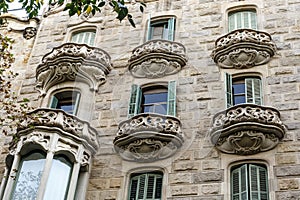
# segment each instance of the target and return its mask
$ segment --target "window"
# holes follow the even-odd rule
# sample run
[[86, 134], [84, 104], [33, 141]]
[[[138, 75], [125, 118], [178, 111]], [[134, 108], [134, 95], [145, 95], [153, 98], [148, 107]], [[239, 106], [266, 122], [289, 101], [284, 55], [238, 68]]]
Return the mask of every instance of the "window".
[[232, 79], [231, 75], [226, 73], [225, 75], [226, 85], [226, 103], [228, 108], [234, 105], [245, 103], [251, 103], [259, 105], [263, 104], [262, 103], [262, 92], [261, 79], [258, 77], [240, 77]]
[[229, 12], [228, 17], [228, 30], [229, 32], [234, 30], [239, 29], [247, 28], [257, 30], [257, 18], [256, 11], [254, 10], [243, 10], [245, 11]]
[[170, 81], [167, 86], [153, 86], [142, 88], [136, 84], [132, 85], [131, 96], [129, 104], [128, 116], [131, 117], [140, 113], [155, 113], [165, 115], [169, 115], [176, 116], [176, 81]]
[[160, 39], [173, 41], [174, 40], [175, 24], [175, 18], [174, 17], [167, 19], [157, 20], [153, 21], [149, 19], [148, 24], [147, 40], [149, 40]]
[[62, 92], [56, 93], [56, 94], [52, 96], [50, 103], [50, 108], [58, 109], [62, 109], [63, 110], [67, 113], [76, 115], [77, 113], [80, 96], [80, 93], [76, 91], [64, 91]]
[[231, 171], [231, 200], [267, 200], [269, 199], [268, 194], [268, 180], [267, 171], [266, 167], [258, 165], [250, 164], [246, 164], [239, 166]]
[[131, 177], [130, 181], [129, 196], [129, 200], [160, 200], [162, 195], [162, 184], [163, 174], [159, 172], [157, 173], [153, 172], [155, 173], [150, 173], [136, 174]]
[[81, 32], [76, 32], [72, 34], [71, 38], [71, 42], [82, 44], [86, 44], [92, 46], [94, 46], [95, 38], [95, 36], [96, 32], [94, 31], [79, 31]]

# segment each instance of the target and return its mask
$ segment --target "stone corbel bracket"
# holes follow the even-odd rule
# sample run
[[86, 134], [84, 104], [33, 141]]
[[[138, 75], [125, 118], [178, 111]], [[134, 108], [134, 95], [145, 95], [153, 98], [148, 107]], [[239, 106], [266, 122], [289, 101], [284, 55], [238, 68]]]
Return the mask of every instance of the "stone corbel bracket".
[[53, 48], [51, 52], [46, 54], [43, 58], [41, 64], [39, 64], [36, 70], [36, 75], [37, 83], [36, 88], [40, 91], [41, 95], [45, 95], [48, 89], [53, 86], [59, 83], [66, 81], [79, 81], [87, 83], [92, 91], [97, 91], [100, 85], [106, 82], [106, 76], [112, 68], [111, 60], [109, 54], [103, 50], [95, 47], [91, 47], [85, 44], [66, 43], [58, 47]]
[[178, 72], [186, 65], [187, 61], [186, 52], [185, 47], [181, 44], [176, 42], [164, 40], [151, 40], [135, 48], [132, 52], [129, 62], [128, 68], [131, 73], [134, 77], [141, 78], [158, 78], [173, 74]]
[[114, 145], [115, 149], [124, 160], [135, 162], [150, 162], [167, 158], [175, 154], [182, 145], [184, 141], [183, 135], [181, 131], [181, 125], [180, 120], [174, 117], [167, 116], [151, 113], [142, 113], [120, 123], [118, 132], [116, 137], [114, 140]]
[[270, 59], [276, 52], [276, 46], [270, 35], [268, 33], [249, 29], [239, 29], [231, 32], [224, 36], [223, 36], [216, 40], [214, 49], [211, 55], [214, 61], [219, 67], [224, 68], [233, 68], [237, 69], [246, 68], [250, 68], [254, 66], [261, 65], [267, 63]]
[[234, 154], [249, 155], [270, 150], [275, 147], [284, 136], [286, 131], [285, 127], [280, 119], [280, 112], [274, 108], [250, 104], [240, 104], [242, 105], [237, 105], [216, 114], [213, 119], [213, 124], [210, 132], [211, 142], [215, 144], [216, 148], [225, 153]]

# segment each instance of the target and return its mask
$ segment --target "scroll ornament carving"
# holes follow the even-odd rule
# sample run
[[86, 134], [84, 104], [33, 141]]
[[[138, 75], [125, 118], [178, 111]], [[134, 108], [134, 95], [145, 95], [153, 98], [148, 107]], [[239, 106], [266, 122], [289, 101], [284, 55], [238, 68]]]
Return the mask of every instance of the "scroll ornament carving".
[[65, 43], [65, 44], [55, 48], [49, 53], [44, 56], [41, 64], [37, 67], [36, 74], [37, 83], [36, 88], [44, 95], [50, 87], [59, 83], [70, 80], [71, 81], [80, 81], [85, 82], [89, 85], [91, 90], [98, 90], [99, 86], [106, 82], [106, 76], [112, 68], [110, 61], [110, 56], [104, 51], [98, 48], [94, 47], [90, 47], [84, 44]]
[[120, 123], [118, 132], [117, 136], [114, 140], [115, 149], [120, 155], [124, 159], [129, 161], [142, 162], [150, 162], [156, 160], [164, 159], [173, 155], [182, 146], [184, 139], [183, 135], [181, 131], [181, 123], [177, 118], [173, 117], [147, 113], [143, 113], [133, 117], [130, 119]]
[[28, 40], [36, 36], [37, 32], [37, 29], [34, 27], [26, 27], [23, 32], [23, 37], [27, 40]]
[[267, 63], [270, 59], [276, 52], [276, 46], [271, 37], [268, 33], [253, 30], [249, 29], [239, 29], [233, 31], [226, 35], [218, 39], [215, 43], [215, 47], [211, 55], [217, 65], [222, 68], [234, 68], [238, 69], [245, 68], [250, 68], [254, 66], [261, 65]]
[[157, 78], [162, 77], [176, 73], [180, 71], [186, 64], [187, 60], [186, 55], [185, 48], [182, 44], [170, 41], [164, 40], [151, 40], [138, 47], [133, 50], [132, 55], [129, 61], [129, 70], [134, 77], [143, 78]]
[[281, 120], [279, 112], [275, 108], [259, 106], [252, 104], [241, 104], [230, 108], [223, 112], [218, 113], [214, 116], [212, 128], [210, 132], [212, 144], [213, 142], [220, 151], [227, 153], [247, 155], [269, 150], [275, 147], [284, 136], [286, 129]]

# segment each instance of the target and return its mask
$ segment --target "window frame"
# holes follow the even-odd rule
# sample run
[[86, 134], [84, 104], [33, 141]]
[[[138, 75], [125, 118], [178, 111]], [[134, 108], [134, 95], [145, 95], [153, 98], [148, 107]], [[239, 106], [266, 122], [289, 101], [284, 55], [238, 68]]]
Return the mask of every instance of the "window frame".
[[[238, 200], [242, 200], [240, 199], [247, 200], [251, 200], [252, 198], [253, 193], [256, 192], [259, 196], [259, 200], [262, 193], [266, 195], [267, 199], [268, 200], [270, 200], [270, 196], [269, 179], [269, 171], [266, 165], [258, 163], [243, 163], [241, 164], [232, 166], [230, 170], [230, 199], [233, 200], [234, 196], [238, 195]], [[265, 180], [265, 187], [266, 191], [261, 191], [260, 188], [262, 186], [260, 173], [256, 175], [258, 179], [256, 179], [257, 188], [258, 190], [253, 191], [253, 186], [252, 188], [254, 182], [252, 179], [252, 169], [256, 169], [256, 174], [259, 170], [263, 169], [265, 177], [264, 182]], [[239, 191], [238, 193], [235, 193], [234, 188], [234, 175], [237, 171], [238, 177], [238, 185], [237, 187]], [[243, 186], [241, 182], [243, 181], [242, 177], [241, 176], [242, 172], [241, 172], [244, 167], [245, 171], [246, 177], [244, 177], [245, 185], [245, 190], [240, 190]], [[246, 199], [245, 198], [244, 196], [241, 196], [243, 192], [244, 193], [246, 194]], [[260, 170], [259, 173], [261, 172]]]
[[[242, 9], [238, 9], [230, 11], [227, 14], [228, 23], [227, 28], [228, 32], [229, 32], [240, 29], [247, 29], [258, 30], [257, 10], [254, 8], [244, 8]], [[240, 27], [238, 24], [239, 22], [237, 21], [240, 21]], [[238, 15], [242, 15], [240, 17], [240, 19]], [[245, 25], [245, 23], [248, 23], [248, 25]], [[244, 19], [247, 17], [247, 20]]]
[[[138, 114], [144, 113], [142, 111], [142, 100], [143, 92], [148, 90], [146, 89], [151, 88], [153, 88], [154, 92], [156, 89], [156, 85], [158, 89], [161, 88], [165, 87], [168, 93], [167, 96], [167, 107], [166, 114], [162, 114], [165, 115], [176, 116], [176, 81], [170, 81], [166, 84], [167, 83], [162, 84], [156, 83], [148, 85], [140, 86], [136, 84], [133, 84], [131, 88], [131, 93], [129, 101], [128, 112], [128, 118], [130, 118]], [[151, 112], [145, 112], [148, 113], [153, 113]]]
[[[96, 29], [81, 29], [73, 31], [72, 31], [70, 35], [69, 42], [80, 44], [85, 44], [91, 46], [95, 46], [96, 36]], [[83, 39], [80, 40], [80, 43], [78, 40], [80, 39], [73, 39], [76, 35], [76, 37], [80, 37], [81, 34]], [[87, 35], [88, 34], [89, 34], [88, 40], [89, 41], [85, 42]]]
[[[78, 113], [81, 96], [81, 92], [76, 90], [63, 90], [61, 91], [57, 91], [52, 94], [51, 97], [49, 104], [49, 108], [56, 109], [60, 109], [69, 114], [75, 115], [75, 117]], [[66, 101], [70, 101], [70, 97], [71, 99], [72, 104], [74, 100], [75, 103], [71, 105], [74, 106], [71, 113], [61, 108], [57, 108], [58, 105], [60, 100]], [[60, 99], [56, 96], [58, 95], [63, 97], [64, 95], [68, 97]], [[71, 96], [68, 95], [71, 94]], [[75, 97], [75, 101], [74, 99]]]
[[[175, 40], [176, 22], [176, 17], [174, 16], [162, 16], [160, 17], [151, 18], [150, 16], [147, 22], [147, 28], [146, 41], [157, 40], [161, 39], [162, 40], [174, 41]], [[153, 39], [153, 33], [154, 29], [152, 25], [160, 25], [158, 24], [162, 24], [163, 28], [161, 37], [159, 38]], [[164, 27], [167, 26], [166, 28]]]

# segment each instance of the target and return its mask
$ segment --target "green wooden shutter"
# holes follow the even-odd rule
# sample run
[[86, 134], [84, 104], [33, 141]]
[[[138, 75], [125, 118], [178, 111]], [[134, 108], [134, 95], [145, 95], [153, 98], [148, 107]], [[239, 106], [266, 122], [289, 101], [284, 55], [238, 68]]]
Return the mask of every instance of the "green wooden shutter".
[[142, 95], [142, 93], [141, 89], [138, 85], [134, 84], [133, 83], [131, 90], [131, 95], [128, 110], [128, 116], [129, 118], [132, 117], [140, 112], [140, 107]]
[[250, 25], [251, 23], [250, 28], [256, 30], [257, 30], [257, 16], [256, 12], [252, 11], [251, 13], [250, 11]]
[[176, 81], [169, 81], [168, 86], [168, 100], [167, 111], [167, 115], [176, 116]]
[[230, 107], [233, 106], [232, 85], [232, 76], [230, 74], [226, 73], [225, 74], [225, 79], [226, 95], [226, 105], [228, 109]]
[[250, 182], [249, 180], [250, 188], [250, 199], [264, 200], [268, 200], [268, 191], [267, 176], [267, 172], [266, 168], [259, 166], [249, 164], [249, 174]]
[[56, 109], [58, 104], [58, 99], [53, 95], [51, 98], [50, 104], [50, 108], [52, 108]]
[[228, 17], [228, 30], [229, 32], [235, 29], [235, 15], [234, 14], [230, 14]]
[[246, 78], [245, 81], [246, 100], [246, 103], [251, 103], [259, 105], [263, 104], [262, 103], [262, 93], [261, 80], [257, 78]]
[[147, 23], [147, 41], [148, 41], [152, 39], [153, 32], [152, 34], [153, 30], [153, 27], [151, 27], [151, 15], [149, 15]]
[[78, 92], [74, 92], [76, 93], [75, 96], [75, 102], [73, 112], [72, 114], [76, 115], [78, 110], [79, 103], [80, 99], [80, 93]]
[[175, 28], [175, 17], [173, 17], [169, 19], [168, 22], [168, 40], [172, 41], [174, 40]]
[[234, 170], [231, 173], [231, 188], [232, 200], [248, 200], [248, 179], [247, 170], [247, 166], [246, 164]]

